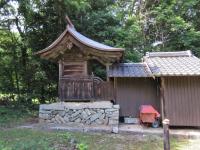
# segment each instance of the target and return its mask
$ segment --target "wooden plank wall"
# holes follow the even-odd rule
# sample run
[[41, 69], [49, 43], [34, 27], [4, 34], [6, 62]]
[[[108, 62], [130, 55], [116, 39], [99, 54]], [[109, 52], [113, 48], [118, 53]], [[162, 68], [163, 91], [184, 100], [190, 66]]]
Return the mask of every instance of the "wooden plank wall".
[[151, 78], [115, 78], [116, 84], [116, 103], [119, 104], [120, 104], [120, 116], [129, 116], [138, 117], [139, 115], [139, 107], [142, 105], [153, 105], [159, 112], [160, 110], [159, 88], [157, 91], [156, 81]]
[[63, 65], [61, 69], [62, 69], [62, 75], [63, 77], [70, 76], [86, 76], [87, 74], [87, 63], [86, 61], [83, 61], [79, 62], [63, 62]]
[[164, 78], [165, 82], [165, 86], [164, 93], [165, 98], [164, 105], [164, 111], [165, 115], [170, 121], [170, 125], [175, 126], [200, 126], [200, 77], [166, 77]]

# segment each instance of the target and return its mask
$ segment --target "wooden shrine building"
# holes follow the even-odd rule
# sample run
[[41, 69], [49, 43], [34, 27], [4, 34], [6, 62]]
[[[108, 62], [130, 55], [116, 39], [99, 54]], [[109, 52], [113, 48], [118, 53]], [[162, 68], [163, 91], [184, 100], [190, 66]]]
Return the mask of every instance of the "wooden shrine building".
[[50, 60], [56, 61], [59, 65], [59, 96], [62, 101], [75, 101], [108, 100], [113, 100], [114, 97], [113, 92], [113, 88], [109, 81], [103, 81], [101, 78], [93, 76], [92, 72], [90, 72], [88, 66], [90, 66], [89, 60], [96, 60], [106, 67], [107, 71], [109, 65], [116, 62], [120, 62], [123, 55], [124, 49], [111, 47], [97, 42], [86, 37], [78, 32], [73, 25], [68, 17], [66, 17], [68, 25], [65, 31], [48, 47], [36, 53], [40, 55], [40, 57], [45, 59]]
[[[103, 100], [112, 101], [120, 105], [120, 116], [131, 116], [135, 118], [139, 117], [139, 107], [142, 105], [151, 105], [161, 113], [162, 118], [169, 118], [171, 126], [200, 126], [200, 74], [200, 60], [191, 53], [191, 51], [169, 52], [151, 52], [146, 54], [141, 63], [121, 63], [124, 51], [122, 48], [114, 48], [97, 42], [90, 39], [79, 33], [71, 22], [67, 16], [68, 24], [64, 32], [48, 47], [36, 53], [42, 58], [55, 61], [59, 64], [59, 97], [61, 101], [95, 101]], [[93, 75], [89, 68], [91, 64], [90, 60], [95, 60], [105, 66], [107, 74], [107, 80], [105, 81], [98, 77]]]

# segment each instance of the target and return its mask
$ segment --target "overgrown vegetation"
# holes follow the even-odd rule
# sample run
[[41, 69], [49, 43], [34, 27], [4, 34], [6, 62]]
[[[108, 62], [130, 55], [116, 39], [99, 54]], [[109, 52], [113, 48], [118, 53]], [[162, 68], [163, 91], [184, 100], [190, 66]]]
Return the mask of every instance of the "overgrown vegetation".
[[67, 149], [72, 150], [76, 147], [75, 143], [70, 143], [69, 133], [59, 132], [51, 132], [39, 131], [20, 129], [11, 129], [13, 130], [0, 131], [0, 149], [9, 150], [48, 150], [63, 149]]
[[3, 128], [8, 128], [17, 126], [22, 124], [25, 123], [29, 122], [30, 123], [35, 123], [37, 121], [38, 115], [37, 111], [31, 110], [31, 111], [28, 109], [23, 108], [19, 108], [13, 107], [15, 108], [9, 107], [0, 106], [0, 129]]
[[[87, 36], [93, 39], [106, 44], [117, 47], [122, 47], [126, 49], [125, 54], [124, 61], [128, 62], [130, 61], [137, 62], [148, 51], [169, 51], [186, 50], [191, 49], [196, 56], [200, 57], [200, 33], [199, 18], [200, 0], [189, 0], [185, 1], [179, 0], [172, 0], [168, 1], [162, 0], [131, 0], [127, 1], [121, 0], [64, 0], [60, 1], [50, 0], [45, 1], [39, 0], [1, 0], [0, 3], [0, 87], [0, 93], [6, 95], [10, 94], [16, 95], [17, 100], [20, 105], [32, 104], [36, 99], [39, 103], [44, 103], [49, 100], [54, 102], [57, 96], [58, 78], [58, 68], [57, 64], [44, 60], [40, 59], [33, 53], [46, 47], [50, 44], [62, 33], [66, 26], [65, 16], [68, 15], [71, 19], [78, 31]], [[94, 72], [103, 76], [104, 72], [101, 69]]]
[[[153, 136], [131, 135], [110, 134], [90, 133], [83, 133], [61, 132], [45, 131], [25, 129], [11, 129], [7, 130], [0, 130], [0, 149], [3, 150], [62, 150], [75, 150], [73, 149], [82, 150], [113, 150], [119, 149], [128, 150], [148, 150], [150, 149], [163, 150], [162, 138], [158, 136]], [[199, 149], [199, 140], [195, 140], [177, 139], [171, 138], [171, 149], [176, 150]]]

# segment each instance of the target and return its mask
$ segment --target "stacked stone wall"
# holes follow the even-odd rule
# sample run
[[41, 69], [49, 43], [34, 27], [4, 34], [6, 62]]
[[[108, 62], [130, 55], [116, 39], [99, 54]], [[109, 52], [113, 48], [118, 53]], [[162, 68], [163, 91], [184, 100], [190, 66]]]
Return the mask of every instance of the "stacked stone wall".
[[118, 129], [119, 119], [119, 105], [114, 105], [110, 102], [106, 101], [101, 101], [103, 102], [92, 102], [84, 103], [66, 102], [62, 102], [50, 104], [46, 104], [40, 105], [39, 116], [40, 122], [52, 123], [63, 124], [72, 123], [90, 125], [101, 125], [112, 126], [114, 131]]

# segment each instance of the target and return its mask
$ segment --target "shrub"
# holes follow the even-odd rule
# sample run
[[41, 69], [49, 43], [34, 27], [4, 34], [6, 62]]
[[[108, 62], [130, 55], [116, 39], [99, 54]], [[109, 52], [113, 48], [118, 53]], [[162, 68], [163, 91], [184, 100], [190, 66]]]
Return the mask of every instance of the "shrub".
[[81, 143], [77, 145], [77, 149], [80, 150], [88, 150], [88, 146], [86, 144], [82, 143]]

